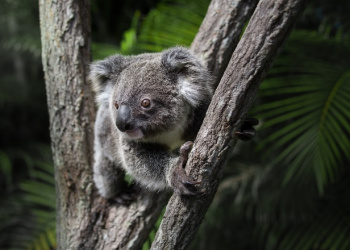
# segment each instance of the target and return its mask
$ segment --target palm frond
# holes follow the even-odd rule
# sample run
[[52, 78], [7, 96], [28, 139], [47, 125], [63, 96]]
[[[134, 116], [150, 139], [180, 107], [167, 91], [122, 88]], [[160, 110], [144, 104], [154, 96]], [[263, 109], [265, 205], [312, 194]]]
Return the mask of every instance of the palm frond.
[[24, 192], [24, 200], [32, 206], [31, 212], [33, 217], [35, 218], [35, 222], [33, 225], [29, 225], [28, 230], [31, 231], [27, 233], [33, 236], [26, 242], [28, 243], [22, 242], [30, 249], [49, 249], [55, 246], [56, 242], [54, 237], [56, 228], [56, 200], [53, 173], [53, 166], [44, 162], [38, 162], [36, 170], [36, 179], [22, 182], [20, 185], [20, 189]]
[[12, 164], [10, 159], [8, 155], [4, 152], [0, 151], [0, 174], [3, 174], [5, 182], [7, 182], [6, 185], [8, 186], [12, 184], [12, 178], [13, 180], [12, 173]]
[[[286, 44], [286, 50], [277, 61], [261, 88], [261, 95], [252, 114], [263, 121], [258, 133], [257, 144], [258, 151], [252, 156], [253, 149], [249, 150], [249, 160], [240, 166], [235, 159], [234, 169], [227, 170], [216, 196], [199, 233], [193, 249], [211, 249], [220, 243], [220, 249], [232, 249], [232, 243], [238, 249], [346, 249], [350, 244], [348, 235], [350, 231], [348, 192], [350, 170], [346, 165], [349, 161], [350, 117], [349, 113], [350, 91], [349, 75], [350, 57], [349, 49], [333, 41], [324, 41], [316, 34], [304, 32], [294, 32]], [[209, 240], [207, 235], [211, 235]]]
[[[284, 184], [288, 183], [293, 178], [299, 178], [306, 173], [305, 168], [313, 169], [314, 175], [317, 181], [318, 189], [321, 194], [324, 190], [324, 186], [334, 181], [337, 176], [342, 160], [347, 157], [350, 147], [350, 98], [350, 49], [344, 46], [334, 46], [336, 42], [324, 41], [318, 35], [302, 32], [294, 32], [286, 46], [286, 51], [278, 60], [268, 79], [262, 84], [261, 96], [265, 103], [257, 107], [254, 112], [265, 121], [261, 129], [271, 128], [275, 131], [262, 142], [259, 149], [268, 148], [270, 153], [275, 152], [276, 156], [273, 162], [274, 165], [282, 164], [288, 166], [288, 172], [285, 177]], [[333, 51], [331, 57], [321, 52]], [[333, 58], [342, 58], [340, 61]], [[342, 55], [337, 57], [333, 54]], [[313, 49], [312, 44], [316, 44]]]
[[[20, 150], [11, 153], [11, 156], [21, 160], [21, 161], [28, 170], [29, 179], [23, 181], [19, 181], [18, 188], [8, 181], [10, 194], [5, 195], [1, 200], [0, 205], [0, 219], [2, 222], [0, 228], [0, 235], [5, 236], [0, 238], [0, 246], [5, 247], [25, 249], [52, 249], [56, 246], [55, 235], [56, 220], [55, 205], [55, 193], [53, 171], [53, 164], [45, 158], [50, 159], [49, 147], [41, 145], [32, 145], [31, 149], [36, 152], [34, 157], [28, 153], [24, 153]], [[9, 158], [12, 166], [14, 166], [13, 159]]]
[[137, 43], [137, 48], [141, 51], [145, 51], [156, 52], [175, 45], [189, 46], [194, 38], [205, 15], [209, 2], [208, 0], [188, 1], [183, 0], [171, 1], [162, 1], [155, 9], [150, 12], [142, 23]]

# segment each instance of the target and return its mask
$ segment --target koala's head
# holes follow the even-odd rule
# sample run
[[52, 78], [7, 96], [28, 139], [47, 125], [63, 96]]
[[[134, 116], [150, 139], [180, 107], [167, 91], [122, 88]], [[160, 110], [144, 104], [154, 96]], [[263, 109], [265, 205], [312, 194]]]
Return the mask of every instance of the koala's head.
[[97, 93], [97, 102], [101, 105], [107, 105], [111, 113], [112, 121], [116, 126], [127, 138], [136, 140], [142, 138], [147, 140], [176, 131], [176, 133], [182, 133], [188, 124], [188, 117], [193, 113], [194, 109], [206, 105], [211, 98], [212, 92], [210, 85], [211, 83], [211, 76], [194, 55], [192, 55], [186, 48], [177, 47], [164, 51], [163, 53], [145, 54], [137, 56], [113, 56], [101, 61], [96, 62], [91, 65], [91, 69], [90, 78]]

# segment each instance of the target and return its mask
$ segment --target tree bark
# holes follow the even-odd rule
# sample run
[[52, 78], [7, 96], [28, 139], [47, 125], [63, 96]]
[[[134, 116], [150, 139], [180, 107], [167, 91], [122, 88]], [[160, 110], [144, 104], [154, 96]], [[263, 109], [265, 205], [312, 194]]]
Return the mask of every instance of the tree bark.
[[239, 37], [242, 32], [244, 26], [249, 19], [255, 8], [258, 0], [236, 0], [230, 1], [212, 0], [209, 6], [207, 13], [195, 38], [191, 45], [191, 50], [201, 58], [205, 63], [208, 69], [212, 72], [215, 77], [215, 82], [212, 84], [215, 90], [223, 74], [235, 48], [239, 40]]
[[94, 110], [94, 103], [91, 91], [86, 81], [87, 70], [90, 59], [90, 48], [89, 1], [49, 1], [39, 0], [42, 44], [42, 56], [46, 82], [47, 96], [50, 120], [51, 143], [55, 168], [55, 173], [57, 204], [57, 241], [61, 249], [69, 249], [74, 248], [79, 240], [79, 228], [88, 223], [86, 216], [90, 210], [90, 197], [86, 194], [91, 194], [92, 184], [91, 172], [93, 136]]
[[42, 44], [42, 57], [46, 83], [48, 105], [49, 109], [51, 141], [55, 171], [57, 206], [57, 244], [59, 249], [140, 249], [147, 238], [168, 199], [168, 194], [142, 193], [136, 202], [128, 207], [110, 204], [96, 194], [92, 181], [93, 145], [93, 129], [95, 117], [95, 104], [91, 88], [86, 79], [91, 57], [90, 52], [90, 8], [88, 0], [68, 0], [64, 1], [46, 0], [39, 0]]
[[193, 239], [216, 192], [220, 180], [223, 167], [229, 153], [233, 148], [237, 140], [234, 132], [239, 130], [243, 119], [246, 115], [254, 100], [260, 84], [265, 76], [274, 59], [279, 53], [285, 40], [290, 32], [303, 5], [304, 0], [281, 0], [275, 1], [261, 0], [258, 5], [234, 53], [215, 93], [190, 155], [186, 168], [189, 174], [202, 182], [202, 187], [205, 193], [200, 199], [193, 199], [180, 197], [175, 194], [171, 197], [156, 237], [152, 245], [152, 249], [184, 249], [188, 248]]
[[[50, 120], [50, 128], [55, 171], [57, 202], [57, 239], [58, 249], [141, 249], [168, 198], [166, 194], [142, 193], [136, 202], [127, 207], [111, 204], [97, 195], [93, 185], [92, 176], [93, 128], [95, 116], [95, 109], [92, 91], [86, 79], [90, 57], [90, 9], [88, 0], [39, 0], [43, 66], [45, 74]], [[153, 248], [160, 249], [183, 249], [189, 245], [211, 201], [216, 189], [222, 165], [229, 149], [234, 143], [233, 133], [239, 126], [255, 95], [257, 88], [277, 50], [285, 38], [298, 10], [301, 0], [295, 1], [294, 5], [288, 1], [265, 1], [254, 16], [257, 21], [250, 25], [234, 55], [207, 114], [211, 118], [205, 120], [189, 161], [188, 168], [193, 176], [200, 176], [207, 194], [199, 200], [192, 200], [173, 196], [169, 204]], [[196, 53], [204, 55], [204, 60], [220, 79], [246, 21], [254, 8], [256, 1], [223, 1], [214, 0], [210, 6], [205, 20], [191, 48]], [[271, 13], [270, 20], [264, 16]], [[238, 84], [231, 84], [233, 78]]]

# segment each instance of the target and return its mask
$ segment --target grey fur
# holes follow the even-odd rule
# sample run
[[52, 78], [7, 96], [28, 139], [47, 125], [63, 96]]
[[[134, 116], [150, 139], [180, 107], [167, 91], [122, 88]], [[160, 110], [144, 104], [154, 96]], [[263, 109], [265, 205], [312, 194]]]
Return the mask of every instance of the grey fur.
[[[107, 198], [112, 198], [119, 192], [116, 173], [117, 168], [123, 169], [133, 177], [139, 184], [152, 190], [162, 190], [171, 188], [169, 177], [178, 159], [178, 149], [185, 141], [194, 140], [204, 117], [212, 96], [211, 82], [212, 78], [208, 71], [188, 49], [176, 46], [161, 53], [143, 54], [136, 56], [126, 56], [116, 55], [100, 61], [95, 62], [91, 65], [90, 78], [96, 94], [96, 99], [99, 106], [95, 127], [94, 181], [100, 194]], [[131, 137], [117, 128], [116, 119], [122, 119], [122, 124], [125, 123], [143, 137]], [[142, 107], [140, 102], [144, 99], [152, 100], [149, 108]], [[115, 102], [124, 108], [115, 108]]]

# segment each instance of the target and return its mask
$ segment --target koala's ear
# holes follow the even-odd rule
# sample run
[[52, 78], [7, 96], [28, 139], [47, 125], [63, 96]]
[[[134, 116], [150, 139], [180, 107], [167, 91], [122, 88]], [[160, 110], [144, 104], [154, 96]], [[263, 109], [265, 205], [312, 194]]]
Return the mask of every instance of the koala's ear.
[[106, 59], [93, 62], [90, 66], [89, 80], [91, 81], [93, 89], [97, 95], [98, 94], [101, 93], [106, 88], [113, 76], [118, 74], [122, 71], [124, 64], [124, 60], [123, 56], [118, 55], [114, 55], [107, 58]]
[[162, 66], [170, 73], [182, 73], [184, 69], [185, 69], [200, 63], [197, 60], [188, 49], [181, 47], [174, 47], [163, 52], [162, 59]]
[[208, 71], [202, 64], [196, 56], [191, 53], [188, 49], [181, 47], [174, 47], [163, 52], [162, 57], [161, 63], [168, 73], [176, 75], [177, 83], [178, 84], [180, 93], [184, 98], [191, 106], [196, 107], [200, 106], [212, 97], [213, 91], [211, 86], [213, 81], [211, 74]]
[[126, 64], [126, 58], [120, 55], [114, 55], [102, 60], [97, 61], [92, 63], [90, 66], [89, 80], [90, 80], [93, 89], [96, 94], [96, 102], [100, 105], [108, 103], [108, 99], [113, 87], [115, 83], [113, 81], [113, 77], [119, 74], [124, 69]]

